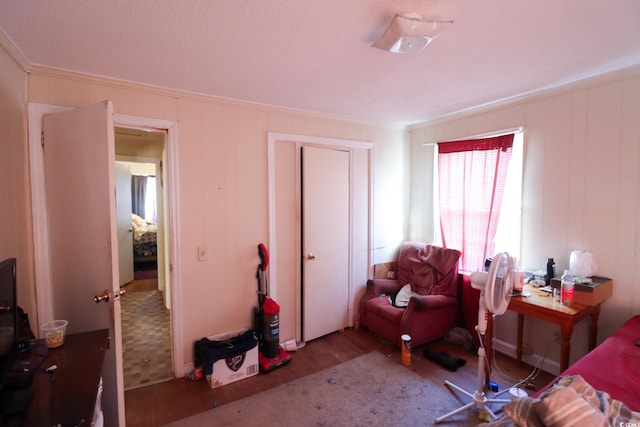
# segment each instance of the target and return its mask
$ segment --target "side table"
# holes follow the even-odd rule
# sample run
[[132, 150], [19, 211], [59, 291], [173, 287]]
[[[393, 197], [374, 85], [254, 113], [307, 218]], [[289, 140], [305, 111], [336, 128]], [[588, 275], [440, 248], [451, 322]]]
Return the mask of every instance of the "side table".
[[[554, 299], [551, 293], [545, 292], [529, 285], [525, 285], [523, 294], [530, 294], [530, 296], [513, 296], [510, 301], [508, 310], [518, 313], [517, 336], [517, 361], [522, 362], [523, 347], [522, 345], [523, 339], [524, 317], [527, 316], [558, 324], [561, 330], [561, 337], [560, 372], [566, 370], [569, 366], [571, 344], [570, 342], [575, 324], [590, 315], [588, 343], [589, 352], [596, 346], [599, 315], [602, 303], [611, 296], [612, 280], [607, 278], [598, 278], [603, 289], [609, 289], [609, 292], [599, 292], [596, 297], [586, 298], [576, 298], [576, 301], [582, 301], [582, 303], [576, 302], [570, 306], [564, 305]], [[487, 355], [490, 361], [491, 355], [493, 324], [491, 316], [489, 318], [486, 339]], [[575, 290], [576, 294], [586, 292]]]

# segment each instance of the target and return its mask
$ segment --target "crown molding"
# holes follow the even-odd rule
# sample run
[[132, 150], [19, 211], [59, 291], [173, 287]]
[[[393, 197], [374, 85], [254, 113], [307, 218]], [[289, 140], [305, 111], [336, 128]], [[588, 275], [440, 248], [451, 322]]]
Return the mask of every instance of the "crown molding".
[[524, 93], [478, 105], [451, 113], [431, 120], [413, 124], [408, 127], [409, 132], [423, 128], [449, 122], [520, 105], [531, 102], [579, 90], [606, 84], [616, 81], [632, 78], [640, 75], [640, 65], [634, 65], [632, 66], [623, 68], [583, 78], [578, 80], [567, 82], [562, 82], [555, 85], [543, 87]]
[[148, 84], [148, 83], [131, 81], [93, 74], [35, 64], [31, 64], [29, 69], [32, 75], [39, 74], [43, 76], [65, 79], [92, 84], [103, 85], [151, 94], [166, 96], [200, 102], [220, 104], [253, 108], [258, 110], [282, 112], [292, 114], [328, 119], [385, 129], [407, 130], [407, 126], [394, 124], [373, 122], [327, 113], [310, 111], [229, 98], [221, 97]]
[[0, 27], [0, 46], [14, 61], [18, 65], [26, 72], [30, 72], [30, 65], [29, 63], [17, 47], [13, 42]]

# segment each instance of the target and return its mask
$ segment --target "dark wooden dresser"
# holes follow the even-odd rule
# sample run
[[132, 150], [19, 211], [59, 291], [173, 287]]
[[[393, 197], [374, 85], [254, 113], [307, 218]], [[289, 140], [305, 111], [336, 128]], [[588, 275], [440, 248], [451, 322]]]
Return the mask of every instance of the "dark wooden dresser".
[[[53, 365], [57, 366], [53, 373], [43, 372], [36, 372], [32, 374], [32, 379], [29, 387], [32, 392], [32, 398], [24, 417], [23, 426], [90, 426], [93, 418], [105, 352], [109, 343], [108, 329], [94, 331], [67, 335], [63, 346], [53, 349], [48, 349], [45, 357], [38, 369], [43, 370]], [[38, 347], [43, 348], [37, 344], [33, 349], [33, 353], [37, 353]]]

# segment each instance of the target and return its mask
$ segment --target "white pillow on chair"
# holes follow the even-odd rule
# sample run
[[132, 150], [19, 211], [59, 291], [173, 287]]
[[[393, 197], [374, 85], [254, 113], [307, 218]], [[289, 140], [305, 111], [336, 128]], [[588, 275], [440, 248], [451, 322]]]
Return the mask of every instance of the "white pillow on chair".
[[407, 307], [410, 299], [413, 294], [410, 284], [405, 284], [398, 293], [395, 298], [395, 302], [394, 306], [404, 308], [402, 307]]

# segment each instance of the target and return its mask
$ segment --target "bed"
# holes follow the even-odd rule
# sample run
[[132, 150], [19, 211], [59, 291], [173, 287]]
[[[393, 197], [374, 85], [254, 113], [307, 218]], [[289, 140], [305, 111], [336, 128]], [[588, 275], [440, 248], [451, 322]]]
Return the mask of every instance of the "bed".
[[132, 213], [133, 245], [134, 263], [140, 263], [156, 261], [157, 259], [157, 224], [145, 220], [139, 216]]
[[505, 405], [504, 410], [506, 415], [499, 420], [482, 426], [501, 427], [517, 425], [531, 426], [562, 425], [563, 418], [573, 422], [580, 421], [575, 425], [608, 425], [612, 426], [629, 425], [640, 425], [640, 366], [640, 345], [636, 344], [640, 339], [640, 315], [636, 315], [626, 322], [601, 344], [563, 372], [556, 380], [533, 396], [522, 398]]

